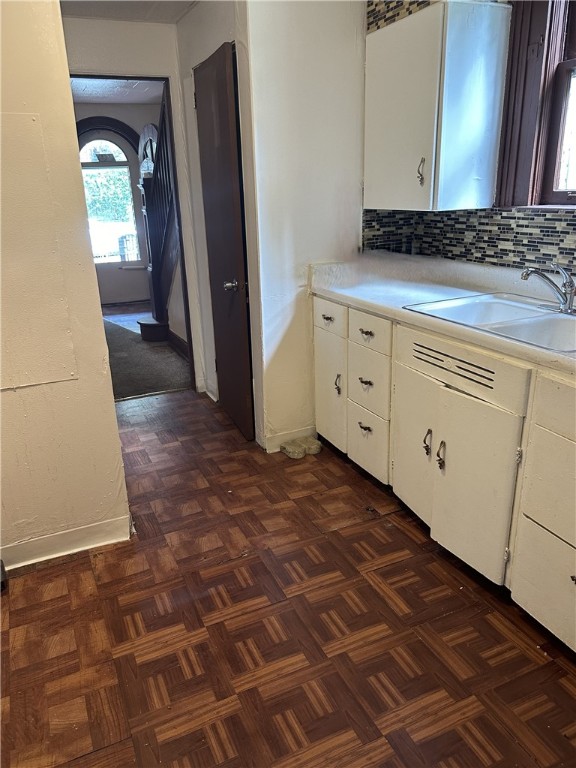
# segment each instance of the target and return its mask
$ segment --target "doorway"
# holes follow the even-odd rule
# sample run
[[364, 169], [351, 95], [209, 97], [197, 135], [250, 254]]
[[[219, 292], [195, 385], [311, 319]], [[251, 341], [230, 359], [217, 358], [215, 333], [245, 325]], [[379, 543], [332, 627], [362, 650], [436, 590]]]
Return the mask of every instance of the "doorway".
[[173, 152], [169, 85], [165, 78], [129, 78], [70, 76], [89, 220], [90, 234], [108, 346], [115, 398], [120, 399], [195, 386], [186, 280]]

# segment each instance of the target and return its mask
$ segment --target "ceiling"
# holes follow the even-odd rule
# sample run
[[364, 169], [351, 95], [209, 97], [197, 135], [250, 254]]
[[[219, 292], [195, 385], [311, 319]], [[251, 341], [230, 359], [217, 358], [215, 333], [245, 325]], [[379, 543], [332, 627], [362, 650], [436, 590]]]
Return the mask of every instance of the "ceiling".
[[87, 103], [150, 104], [160, 104], [163, 90], [163, 80], [134, 80], [81, 77], [74, 77], [70, 79], [74, 104]]
[[139, 21], [172, 24], [180, 20], [196, 3], [188, 0], [160, 0], [145, 2], [138, 0], [61, 0], [60, 4], [63, 17], [72, 17], [96, 19], [106, 19], [120, 21]]

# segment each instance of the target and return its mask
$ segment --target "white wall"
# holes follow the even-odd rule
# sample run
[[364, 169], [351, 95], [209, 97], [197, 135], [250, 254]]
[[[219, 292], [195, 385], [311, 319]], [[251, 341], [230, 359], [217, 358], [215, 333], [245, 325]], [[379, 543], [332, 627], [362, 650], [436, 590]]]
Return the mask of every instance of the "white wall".
[[2, 557], [9, 567], [129, 537], [129, 515], [106, 346], [90, 246], [66, 56], [58, 3], [54, 0], [38, 2], [2, 2], [2, 9], [2, 360]]
[[178, 179], [182, 232], [189, 289], [189, 301], [197, 387], [200, 392], [206, 389], [204, 340], [201, 329], [200, 299], [193, 232], [189, 173], [187, 156], [183, 101], [178, 62], [176, 32], [176, 25], [66, 18], [64, 24], [69, 71], [78, 75], [102, 74], [132, 77], [165, 77], [169, 79], [172, 105], [176, 168]]
[[313, 431], [312, 322], [307, 286], [307, 264], [325, 261], [344, 261], [356, 257], [361, 238], [361, 205], [363, 126], [363, 75], [365, 36], [365, 2], [285, 2], [255, 1], [248, 4], [249, 57], [256, 193], [261, 306], [264, 442], [268, 450], [276, 450], [284, 439]]

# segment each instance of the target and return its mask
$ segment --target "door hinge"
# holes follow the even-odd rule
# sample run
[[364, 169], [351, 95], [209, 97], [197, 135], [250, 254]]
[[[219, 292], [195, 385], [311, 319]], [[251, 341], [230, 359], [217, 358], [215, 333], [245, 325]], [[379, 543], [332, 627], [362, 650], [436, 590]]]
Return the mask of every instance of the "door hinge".
[[519, 465], [522, 461], [523, 456], [523, 452], [522, 448], [518, 447], [516, 450], [516, 464]]
[[510, 559], [510, 555], [511, 553], [509, 548], [507, 546], [504, 551], [504, 563], [508, 563]]

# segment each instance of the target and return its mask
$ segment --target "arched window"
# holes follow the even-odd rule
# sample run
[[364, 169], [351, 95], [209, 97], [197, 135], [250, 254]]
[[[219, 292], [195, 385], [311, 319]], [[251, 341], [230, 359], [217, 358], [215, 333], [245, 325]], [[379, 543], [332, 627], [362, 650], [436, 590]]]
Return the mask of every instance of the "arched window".
[[101, 136], [97, 138], [85, 136], [80, 155], [93, 255], [96, 264], [112, 262], [132, 262], [141, 260], [140, 247], [135, 215], [134, 200], [134, 189], [129, 160], [126, 153], [119, 145], [125, 143], [121, 139], [117, 142]]

